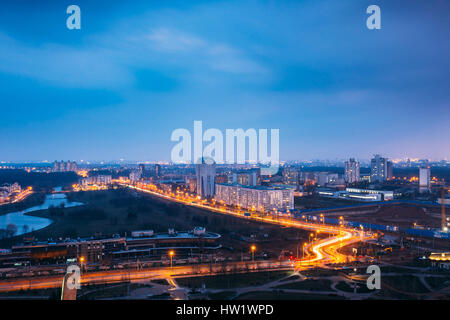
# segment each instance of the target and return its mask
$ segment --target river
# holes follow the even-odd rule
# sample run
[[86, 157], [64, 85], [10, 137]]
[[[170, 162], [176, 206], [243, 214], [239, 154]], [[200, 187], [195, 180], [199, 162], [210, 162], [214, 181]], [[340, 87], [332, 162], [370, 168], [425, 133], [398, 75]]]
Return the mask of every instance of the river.
[[27, 232], [35, 231], [46, 227], [53, 222], [51, 219], [26, 215], [26, 213], [47, 209], [51, 206], [57, 207], [64, 203], [65, 207], [71, 207], [83, 205], [83, 203], [79, 202], [68, 202], [65, 194], [59, 193], [52, 194], [46, 195], [46, 198], [43, 204], [26, 209], [21, 211], [13, 212], [0, 216], [0, 229], [6, 229], [9, 224], [14, 224], [17, 228], [17, 232], [13, 235], [19, 235], [23, 234]]

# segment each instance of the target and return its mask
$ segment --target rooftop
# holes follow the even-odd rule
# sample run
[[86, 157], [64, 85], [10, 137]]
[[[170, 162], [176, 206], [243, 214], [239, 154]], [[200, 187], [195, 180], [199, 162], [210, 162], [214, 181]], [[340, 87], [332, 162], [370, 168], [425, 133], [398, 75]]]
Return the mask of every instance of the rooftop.
[[285, 185], [280, 185], [280, 184], [269, 186], [260, 186], [262, 185], [254, 186], [243, 185], [236, 183], [230, 183], [232, 184], [226, 183], [220, 183], [216, 184], [219, 185], [233, 187], [233, 186], [247, 189], [266, 190], [293, 190], [293, 186]]

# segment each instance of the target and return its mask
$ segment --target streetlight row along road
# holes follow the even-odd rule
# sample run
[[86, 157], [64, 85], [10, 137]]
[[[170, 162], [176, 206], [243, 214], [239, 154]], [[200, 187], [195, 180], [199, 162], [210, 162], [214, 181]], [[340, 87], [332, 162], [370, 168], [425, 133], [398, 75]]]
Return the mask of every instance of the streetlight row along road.
[[317, 233], [324, 233], [331, 234], [330, 237], [313, 242], [306, 245], [303, 250], [309, 251], [315, 254], [313, 258], [302, 259], [296, 262], [297, 267], [306, 267], [319, 263], [343, 263], [352, 261], [352, 257], [338, 252], [338, 249], [356, 242], [363, 241], [373, 237], [373, 235], [369, 235], [363, 230], [355, 230], [342, 226], [338, 227], [325, 224], [310, 223], [291, 218], [277, 218], [265, 216], [256, 216], [246, 217], [243, 213], [222, 207], [204, 202], [200, 202], [197, 198], [176, 195], [172, 193], [167, 194], [159, 190], [152, 184], [150, 188], [141, 187], [130, 184], [122, 183], [120, 185], [139, 191], [172, 201], [186, 205], [200, 208], [223, 214], [232, 215], [241, 218], [254, 220], [283, 226], [315, 231]]
[[[351, 261], [353, 257], [337, 252], [341, 247], [371, 238], [362, 230], [353, 230], [343, 226], [339, 227], [323, 224], [310, 223], [291, 218], [277, 218], [262, 216], [247, 217], [242, 213], [233, 210], [196, 202], [191, 198], [187, 199], [166, 194], [160, 191], [139, 187], [129, 184], [123, 184], [124, 186], [162, 198], [187, 205], [237, 217], [283, 226], [315, 231], [317, 233], [332, 234], [326, 238], [317, 240], [302, 246], [302, 249], [313, 254], [313, 256], [301, 259], [293, 263], [289, 261], [269, 261], [233, 262], [227, 264], [227, 270], [231, 271], [245, 268], [252, 269], [268, 268], [273, 269], [282, 269], [295, 267], [297, 269], [307, 268], [314, 265], [333, 263], [343, 263]], [[148, 270], [115, 270], [84, 273], [81, 280], [81, 284], [106, 283], [114, 283], [133, 280], [167, 278], [174, 276], [192, 276], [206, 274], [213, 275], [221, 272], [216, 265], [191, 265], [189, 266], [165, 267]], [[45, 276], [43, 277], [36, 277], [13, 279], [0, 282], [0, 292], [5, 292], [19, 290], [53, 288], [61, 286], [62, 276]], [[252, 246], [252, 256], [257, 248]]]

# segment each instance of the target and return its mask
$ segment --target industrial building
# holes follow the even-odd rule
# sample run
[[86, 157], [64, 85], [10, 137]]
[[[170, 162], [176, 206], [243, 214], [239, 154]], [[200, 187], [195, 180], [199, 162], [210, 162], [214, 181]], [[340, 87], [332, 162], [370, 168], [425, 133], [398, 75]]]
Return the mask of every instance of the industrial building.
[[316, 190], [317, 194], [321, 196], [333, 198], [352, 200], [361, 201], [389, 201], [394, 199], [394, 191], [376, 190], [369, 189], [351, 188], [346, 188], [345, 191], [337, 191], [333, 189], [320, 188]]

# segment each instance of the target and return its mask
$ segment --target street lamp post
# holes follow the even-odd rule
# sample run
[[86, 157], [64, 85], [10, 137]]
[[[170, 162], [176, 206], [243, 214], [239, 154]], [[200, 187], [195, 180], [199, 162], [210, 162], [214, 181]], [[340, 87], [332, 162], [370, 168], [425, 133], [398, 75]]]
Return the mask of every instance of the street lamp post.
[[306, 249], [307, 244], [306, 241], [303, 245], [303, 259], [304, 261], [304, 257]]
[[173, 264], [173, 260], [174, 252], [172, 249], [170, 252], [169, 250], [170, 262], [170, 266], [172, 269]]
[[252, 257], [252, 261], [254, 261], [254, 253], [256, 250], [256, 246], [254, 245], [251, 246]]
[[81, 271], [81, 275], [83, 271], [83, 264], [85, 260], [86, 259], [82, 256], [83, 257], [80, 257]]

